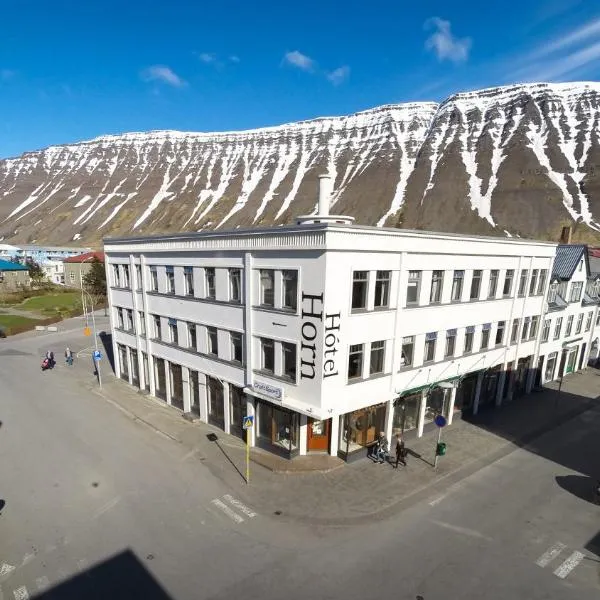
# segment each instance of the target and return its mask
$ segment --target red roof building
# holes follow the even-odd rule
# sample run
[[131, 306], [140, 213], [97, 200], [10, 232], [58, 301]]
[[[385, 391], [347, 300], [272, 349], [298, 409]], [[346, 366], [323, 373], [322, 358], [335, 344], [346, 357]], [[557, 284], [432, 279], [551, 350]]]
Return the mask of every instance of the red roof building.
[[94, 258], [95, 258], [101, 262], [104, 263], [105, 260], [103, 252], [89, 252], [82, 254], [78, 255], [68, 258], [63, 261], [65, 263], [75, 263], [92, 262]]

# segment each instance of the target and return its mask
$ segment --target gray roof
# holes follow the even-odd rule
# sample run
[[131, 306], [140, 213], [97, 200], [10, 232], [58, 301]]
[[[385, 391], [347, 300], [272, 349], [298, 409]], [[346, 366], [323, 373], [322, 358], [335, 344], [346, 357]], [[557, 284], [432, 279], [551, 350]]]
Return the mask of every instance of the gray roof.
[[[569, 280], [572, 276], [583, 254], [587, 262], [587, 249], [585, 245], [573, 244], [562, 244], [557, 246], [552, 275], [552, 279], [565, 280]], [[587, 263], [587, 273], [589, 273], [589, 263]]]

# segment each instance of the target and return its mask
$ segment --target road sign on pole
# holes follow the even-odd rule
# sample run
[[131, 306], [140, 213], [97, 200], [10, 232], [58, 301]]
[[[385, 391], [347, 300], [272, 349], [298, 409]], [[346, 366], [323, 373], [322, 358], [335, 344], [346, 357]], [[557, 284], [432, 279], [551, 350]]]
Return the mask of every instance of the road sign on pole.
[[252, 434], [251, 430], [253, 426], [254, 420], [254, 415], [246, 415], [243, 419], [243, 428], [246, 432], [246, 483], [249, 484], [250, 472], [250, 439]]
[[447, 419], [442, 415], [437, 415], [434, 420], [434, 422], [438, 428], [438, 435], [435, 452], [434, 463], [434, 468], [436, 468], [438, 463], [439, 451], [441, 440], [443, 427], [447, 425]]
[[94, 360], [101, 360], [102, 358], [102, 354], [99, 350], [95, 350], [93, 353], [93, 356]]
[[91, 336], [91, 331], [90, 327], [86, 326], [85, 328], [84, 326], [84, 331], [82, 332], [85, 334], [83, 335], [88, 337]]

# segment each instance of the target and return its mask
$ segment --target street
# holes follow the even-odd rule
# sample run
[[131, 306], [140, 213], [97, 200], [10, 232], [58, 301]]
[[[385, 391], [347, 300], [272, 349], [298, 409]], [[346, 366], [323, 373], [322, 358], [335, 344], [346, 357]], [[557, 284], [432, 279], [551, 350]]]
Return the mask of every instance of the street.
[[[237, 488], [215, 474], [215, 470], [173, 440], [126, 415], [79, 384], [61, 358], [66, 344], [76, 352], [94, 342], [83, 336], [81, 319], [63, 323], [57, 333], [32, 333], [0, 341], [0, 453], [0, 497], [5, 503], [0, 513], [0, 599], [53, 598], [152, 598], [191, 599], [367, 598], [383, 596], [409, 600], [466, 599], [573, 599], [600, 597], [600, 506], [591, 504], [591, 478], [600, 478], [600, 404], [465, 478], [386, 518], [359, 525], [319, 527], [279, 519], [269, 508], [240, 499]], [[48, 348], [55, 352], [58, 364], [55, 370], [41, 373], [39, 360]], [[113, 377], [107, 360], [101, 364], [105, 381]], [[98, 317], [98, 329], [108, 329], [106, 318]], [[85, 351], [77, 361], [90, 360]]]

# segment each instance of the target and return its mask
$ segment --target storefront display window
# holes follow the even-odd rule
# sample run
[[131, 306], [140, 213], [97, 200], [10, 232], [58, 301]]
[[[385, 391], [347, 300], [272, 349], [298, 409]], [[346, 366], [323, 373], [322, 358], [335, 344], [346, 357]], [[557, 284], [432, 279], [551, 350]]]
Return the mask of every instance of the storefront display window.
[[557, 353], [555, 352], [548, 356], [544, 376], [544, 381], [550, 381], [554, 380], [557, 358]]
[[275, 406], [269, 403], [257, 400], [258, 425], [257, 432], [257, 441], [260, 446], [288, 457], [296, 455], [299, 450], [298, 446], [299, 438], [299, 415], [297, 414]]
[[166, 400], [166, 387], [165, 364], [165, 360], [161, 358], [155, 357], [154, 360], [154, 370], [155, 392], [156, 396], [162, 400]]
[[224, 396], [222, 383], [217, 379], [207, 375], [208, 407], [208, 419], [210, 423], [224, 429]]
[[139, 374], [138, 355], [137, 350], [131, 348], [130, 353], [131, 363], [132, 377], [132, 381], [134, 385], [139, 386]]
[[242, 389], [234, 385], [230, 384], [229, 388], [230, 394], [230, 433], [245, 440], [245, 431], [242, 426], [244, 417], [247, 413], [247, 404], [246, 397]]
[[129, 380], [129, 373], [126, 347], [118, 343], [119, 363], [120, 361], [121, 378], [127, 381]]
[[365, 449], [374, 444], [378, 437], [380, 431], [384, 431], [385, 425], [386, 404], [378, 405], [358, 410], [343, 416], [340, 431], [340, 441], [339, 446], [341, 454], [346, 457], [351, 454]]
[[455, 405], [454, 412], [460, 412], [471, 410], [473, 406], [477, 380], [477, 373], [466, 376], [460, 380], [460, 382], [456, 392]]
[[196, 415], [200, 417], [200, 399], [199, 380], [199, 376], [197, 371], [191, 370], [189, 375], [190, 395], [191, 412]]
[[446, 390], [435, 386], [426, 396], [426, 405], [424, 419], [424, 424], [432, 423], [436, 416], [441, 414], [445, 414], [445, 404]]
[[184, 409], [183, 398], [183, 392], [182, 369], [180, 365], [172, 363], [170, 363], [170, 381], [171, 403], [174, 406], [182, 410]]
[[422, 397], [421, 391], [416, 393], [404, 396], [396, 400], [394, 404], [393, 423], [393, 436], [417, 428], [418, 424], [419, 411]]

